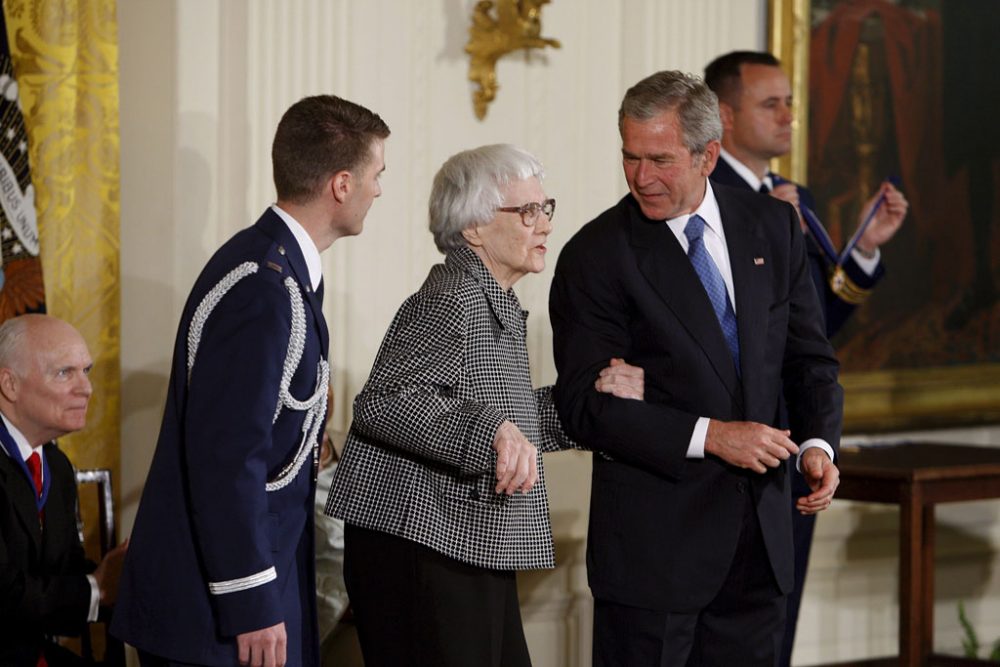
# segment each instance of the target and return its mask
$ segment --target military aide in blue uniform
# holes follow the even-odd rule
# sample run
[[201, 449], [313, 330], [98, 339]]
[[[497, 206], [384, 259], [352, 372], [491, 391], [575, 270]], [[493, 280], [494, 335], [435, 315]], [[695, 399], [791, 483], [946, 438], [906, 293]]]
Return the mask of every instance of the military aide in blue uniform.
[[328, 332], [321, 310], [323, 288], [319, 254], [339, 237], [360, 234], [368, 208], [380, 193], [379, 176], [384, 169], [383, 143], [390, 131], [379, 117], [360, 106], [332, 96], [305, 97], [288, 110], [279, 123], [271, 152], [278, 201], [251, 227], [236, 234], [211, 259], [195, 283], [183, 313], [177, 337], [167, 403], [157, 447], [137, 515], [111, 632], [138, 648], [143, 665], [314, 665], [319, 663], [315, 597], [313, 515], [318, 439], [326, 412], [328, 378]]
[[[790, 84], [777, 59], [769, 53], [738, 51], [721, 56], [708, 65], [705, 72], [705, 82], [718, 95], [723, 131], [721, 156], [709, 178], [716, 183], [766, 193], [793, 204], [800, 212], [803, 207], [815, 212], [817, 205], [808, 189], [783, 179], [767, 170], [770, 159], [786, 155], [791, 147], [792, 100]], [[885, 195], [885, 201], [840, 268], [822, 250], [816, 238], [806, 228], [806, 246], [811, 276], [819, 297], [827, 335], [834, 336], [858, 306], [864, 302], [884, 273], [879, 247], [892, 238], [901, 225], [908, 207], [905, 196], [886, 182], [864, 207], [861, 214], [866, 214], [880, 196]], [[812, 493], [801, 474], [792, 471], [792, 505], [795, 554], [795, 584], [789, 595], [784, 642], [780, 664], [789, 665], [816, 515], [801, 513], [795, 506], [799, 499]]]

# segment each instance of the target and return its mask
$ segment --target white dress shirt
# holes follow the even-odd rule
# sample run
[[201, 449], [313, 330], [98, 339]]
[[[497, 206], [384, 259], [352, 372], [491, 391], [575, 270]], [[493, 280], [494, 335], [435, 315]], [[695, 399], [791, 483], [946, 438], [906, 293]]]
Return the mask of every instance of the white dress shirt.
[[283, 221], [296, 239], [307, 266], [311, 286], [314, 292], [318, 289], [322, 279], [322, 268], [319, 250], [306, 230], [292, 216], [274, 203], [271, 208]]
[[759, 178], [750, 168], [736, 158], [723, 147], [720, 153], [720, 158], [726, 161], [729, 166], [755, 191], [759, 191], [762, 184], [766, 185], [769, 192], [774, 189], [774, 184], [770, 172], [766, 173], [763, 179]]

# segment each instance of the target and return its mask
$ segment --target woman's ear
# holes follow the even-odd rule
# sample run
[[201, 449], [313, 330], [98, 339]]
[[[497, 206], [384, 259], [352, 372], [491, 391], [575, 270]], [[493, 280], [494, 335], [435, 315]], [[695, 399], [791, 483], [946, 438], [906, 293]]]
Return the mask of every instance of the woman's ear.
[[462, 235], [471, 247], [478, 247], [482, 245], [482, 240], [479, 231], [479, 225], [474, 225], [467, 228], [462, 231]]

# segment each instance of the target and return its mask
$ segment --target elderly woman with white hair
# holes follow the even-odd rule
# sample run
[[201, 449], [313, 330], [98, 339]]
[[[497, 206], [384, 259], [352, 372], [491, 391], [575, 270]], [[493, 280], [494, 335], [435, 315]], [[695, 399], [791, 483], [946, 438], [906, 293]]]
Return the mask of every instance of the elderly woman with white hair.
[[[510, 145], [491, 145], [458, 153], [445, 162], [435, 177], [429, 203], [431, 232], [446, 261], [433, 267], [421, 288], [404, 302], [386, 334], [370, 376], [354, 405], [354, 419], [325, 511], [346, 521], [345, 576], [366, 666], [515, 667], [530, 665], [518, 604], [515, 570], [554, 567], [553, 542], [540, 452], [575, 447], [564, 434], [552, 402], [551, 387], [532, 390], [526, 344], [526, 316], [511, 286], [526, 274], [542, 272], [556, 203], [541, 189], [542, 166], [531, 154]], [[624, 399], [642, 399], [642, 370], [611, 359], [596, 388]]]

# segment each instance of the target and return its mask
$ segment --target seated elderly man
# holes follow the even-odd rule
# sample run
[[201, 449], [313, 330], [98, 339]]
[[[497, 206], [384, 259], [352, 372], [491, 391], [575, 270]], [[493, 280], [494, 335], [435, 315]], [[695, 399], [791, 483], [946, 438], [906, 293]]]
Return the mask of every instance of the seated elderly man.
[[54, 317], [32, 314], [11, 319], [0, 325], [0, 620], [0, 665], [78, 665], [84, 662], [50, 640], [53, 635], [78, 635], [88, 622], [96, 620], [99, 605], [113, 603], [117, 590], [117, 582], [127, 543], [110, 552], [97, 568], [85, 558], [76, 527], [77, 493], [73, 469], [68, 459], [51, 440], [84, 427], [91, 388], [88, 376], [92, 363], [85, 341], [72, 326]]

